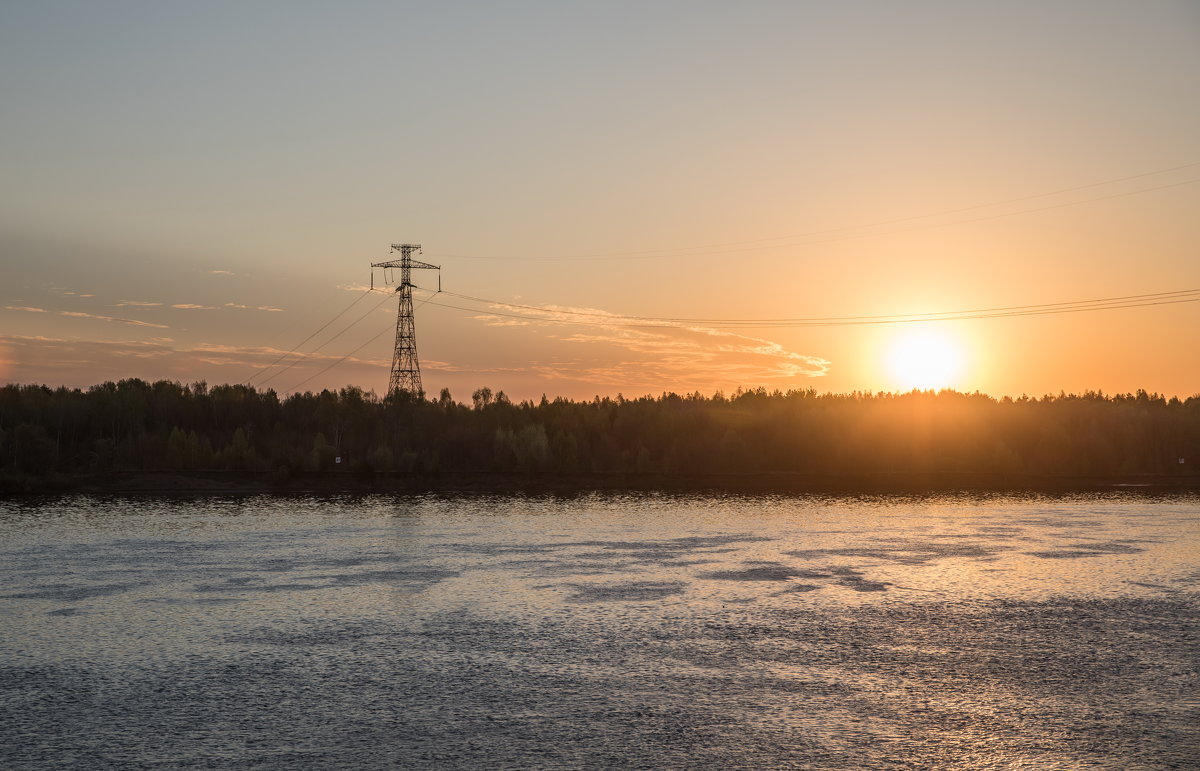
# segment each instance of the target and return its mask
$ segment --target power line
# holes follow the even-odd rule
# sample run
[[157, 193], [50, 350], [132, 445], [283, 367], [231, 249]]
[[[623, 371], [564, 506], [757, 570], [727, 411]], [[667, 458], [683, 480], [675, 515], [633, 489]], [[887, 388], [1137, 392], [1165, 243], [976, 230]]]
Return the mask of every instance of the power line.
[[297, 350], [308, 342], [356, 305], [360, 301], [370, 292], [366, 291], [356, 297], [355, 300], [311, 334], [290, 350], [282, 354], [273, 362], [265, 368], [255, 373], [246, 381], [246, 385], [250, 385], [254, 379], [272, 368], [284, 358]]
[[[289, 388], [285, 392], [294, 392], [300, 387], [317, 377], [327, 372], [334, 367], [339, 365], [364, 348], [371, 343], [378, 339], [385, 333], [393, 329], [393, 326], [390, 324], [372, 337], [341, 358]], [[430, 297], [420, 303], [413, 309], [414, 311], [432, 300], [440, 291], [440, 290]]]
[[355, 326], [373, 312], [383, 305], [389, 298], [385, 297], [383, 301], [372, 307], [350, 324], [309, 352], [304, 353], [270, 376], [256, 384], [261, 387], [290, 369], [308, 357], [325, 347]]
[[470, 308], [440, 303], [430, 303], [435, 306], [472, 313], [481, 313], [494, 316], [568, 325], [602, 327], [618, 326], [636, 328], [677, 328], [688, 323], [709, 328], [754, 329], [875, 325], [980, 319], [1019, 316], [1028, 316], [1072, 313], [1184, 303], [1200, 302], [1200, 296], [1182, 299], [1100, 306], [1037, 310], [1033, 311], [955, 316], [846, 321], [810, 322], [675, 322], [632, 322], [622, 321], [626, 317], [614, 316], [609, 323], [558, 319]]
[[289, 388], [286, 392], [294, 392], [300, 387], [345, 361], [363, 348], [376, 340], [386, 333], [393, 330], [394, 326], [390, 324], [374, 336], [341, 358]]
[[[965, 219], [890, 230], [802, 240], [796, 243], [762, 244], [756, 246], [744, 245], [756, 242], [733, 242], [726, 247], [705, 251], [690, 251], [702, 247], [684, 247], [674, 250], [664, 250], [658, 253], [632, 254], [615, 254], [602, 256], [570, 258], [562, 257], [516, 257], [507, 259], [518, 259], [573, 262], [648, 259], [720, 255], [735, 252], [758, 251], [858, 239], [894, 235], [986, 221], [1074, 206], [1192, 184], [1200, 182], [1200, 178], [1080, 200]], [[802, 234], [790, 237], [792, 240], [801, 239], [831, 231], [814, 231], [808, 234]], [[874, 225], [852, 226], [835, 230], [876, 227], [881, 223]]]
[[788, 318], [727, 318], [661, 317], [614, 314], [597, 311], [583, 311], [512, 303], [467, 295], [445, 290], [445, 294], [466, 300], [510, 308], [538, 311], [544, 313], [606, 319], [628, 319], [639, 321], [709, 324], [791, 324], [866, 321], [918, 321], [960, 317], [969, 314], [991, 314], [1073, 307], [1084, 309], [1100, 309], [1107, 304], [1177, 298], [1183, 296], [1200, 295], [1200, 288], [1164, 292], [1042, 304], [993, 307], [917, 314], [897, 314], [865, 316]]
[[[935, 213], [911, 216], [855, 225], [850, 225], [769, 238], [661, 249], [568, 256], [537, 256], [498, 257], [482, 255], [461, 255], [439, 254], [434, 257], [489, 260], [590, 261], [628, 259], [647, 259], [724, 254], [734, 251], [751, 251], [892, 235], [984, 221], [1080, 205], [1193, 184], [1200, 182], [1200, 177], [1144, 188], [1043, 206], [970, 218], [877, 232], [855, 233], [827, 238], [811, 238], [816, 236], [881, 227], [888, 225], [931, 218], [1061, 194], [1197, 166], [1200, 161], [1166, 169], [1053, 191], [969, 206]], [[801, 240], [798, 244], [777, 243], [763, 244], [769, 241], [792, 241]]]
[[[873, 316], [788, 318], [760, 318], [738, 319], [682, 317], [656, 317], [619, 314], [621, 318], [650, 321], [685, 322], [703, 323], [818, 322], [861, 320], [882, 320], [904, 318], [922, 319], [939, 316], [995, 312], [1064, 306], [1088, 305], [1100, 303], [1121, 302], [1137, 299], [1148, 299], [1200, 293], [1200, 288], [1148, 294], [1021, 306], [1009, 306], [918, 314], [896, 314]], [[445, 290], [445, 294], [468, 300], [507, 307], [551, 313], [606, 318], [613, 317], [618, 314], [561, 309], [548, 306], [525, 305], [471, 296]]]
[[[873, 325], [996, 318], [1074, 313], [1196, 302], [1200, 302], [1200, 289], [1038, 305], [1015, 306], [909, 315], [812, 318], [802, 319], [713, 319], [623, 316], [494, 302], [495, 305], [533, 310], [546, 314], [580, 316], [585, 320], [573, 320], [465, 307], [441, 303], [430, 303], [436, 306], [468, 312], [551, 323], [596, 327], [619, 326], [652, 328], [673, 327], [690, 324], [719, 328], [776, 328]], [[479, 298], [461, 297], [479, 302], [493, 302]]]

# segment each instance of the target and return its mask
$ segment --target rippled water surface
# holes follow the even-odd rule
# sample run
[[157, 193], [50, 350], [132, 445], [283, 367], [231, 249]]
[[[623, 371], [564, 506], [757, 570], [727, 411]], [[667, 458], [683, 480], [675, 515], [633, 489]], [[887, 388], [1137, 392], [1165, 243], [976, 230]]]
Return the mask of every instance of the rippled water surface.
[[106, 499], [0, 502], [0, 766], [7, 768], [773, 768], [850, 769], [865, 768], [1200, 769], [1200, 500], [1115, 495], [1083, 498], [859, 498], [687, 496]]

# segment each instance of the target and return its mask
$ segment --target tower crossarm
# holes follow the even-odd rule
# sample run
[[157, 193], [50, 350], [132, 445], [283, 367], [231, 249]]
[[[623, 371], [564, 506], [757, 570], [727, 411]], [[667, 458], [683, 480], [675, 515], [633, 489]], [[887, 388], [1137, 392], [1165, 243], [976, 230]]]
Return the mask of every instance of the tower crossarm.
[[415, 269], [429, 269], [440, 270], [440, 266], [415, 260], [410, 259], [404, 260], [393, 260], [377, 263], [372, 263], [370, 267], [383, 268], [401, 268], [406, 266]]

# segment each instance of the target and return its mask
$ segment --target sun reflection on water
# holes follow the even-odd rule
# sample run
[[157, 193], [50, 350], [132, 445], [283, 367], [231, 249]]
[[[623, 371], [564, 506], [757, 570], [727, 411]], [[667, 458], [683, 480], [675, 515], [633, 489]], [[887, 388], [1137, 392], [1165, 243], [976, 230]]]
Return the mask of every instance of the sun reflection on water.
[[[2, 685], [13, 697], [0, 708], [0, 758], [13, 763], [96, 752], [116, 763], [212, 764], [222, 758], [253, 766], [585, 765], [591, 762], [662, 767], [800, 766], [807, 767], [1130, 767], [1168, 761], [1185, 766], [1197, 746], [1195, 649], [1200, 531], [1195, 500], [1114, 496], [1071, 499], [875, 499], [700, 496], [596, 496], [577, 499], [486, 498], [211, 499], [200, 501], [74, 498], [29, 506], [0, 503]], [[254, 724], [257, 750], [238, 738]], [[132, 736], [119, 726], [158, 726]]]

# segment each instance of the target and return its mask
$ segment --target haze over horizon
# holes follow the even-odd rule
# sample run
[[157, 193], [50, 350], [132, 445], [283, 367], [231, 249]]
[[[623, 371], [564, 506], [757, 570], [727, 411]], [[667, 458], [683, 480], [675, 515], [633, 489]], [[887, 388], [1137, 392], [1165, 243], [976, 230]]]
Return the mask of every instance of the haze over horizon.
[[[387, 388], [396, 300], [363, 292], [391, 243], [419, 243], [443, 275], [415, 274], [417, 340], [426, 392], [448, 387], [460, 401], [481, 385], [521, 398], [810, 387], [835, 392], [944, 387], [1002, 395], [1145, 390], [1183, 397], [1200, 394], [1200, 149], [1200, 7], [1191, 2], [917, 3], [853, 3], [455, 4], [13, 3], [0, 10], [0, 157], [6, 176], [0, 191], [0, 382], [82, 386], [124, 377], [260, 384], [283, 392], [355, 385], [381, 393]], [[1136, 307], [1031, 315], [967, 314], [943, 321], [742, 325], [729, 320], [906, 316], [1142, 296]], [[286, 372], [263, 369], [353, 303], [353, 307], [300, 351], [334, 340]]]

